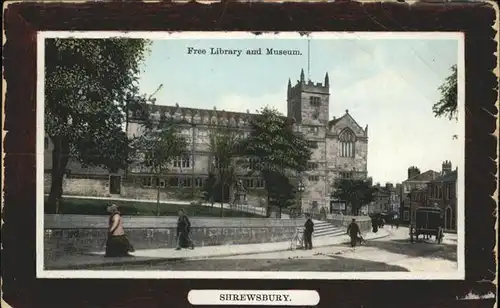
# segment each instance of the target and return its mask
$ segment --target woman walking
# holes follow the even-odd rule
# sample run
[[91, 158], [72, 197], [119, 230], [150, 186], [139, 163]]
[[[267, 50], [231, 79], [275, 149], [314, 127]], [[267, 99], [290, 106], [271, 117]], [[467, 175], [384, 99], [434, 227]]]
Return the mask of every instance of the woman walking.
[[109, 215], [109, 219], [108, 223], [109, 227], [108, 232], [108, 236], [106, 244], [106, 250], [105, 257], [115, 257], [132, 256], [128, 253], [134, 251], [134, 250], [128, 239], [125, 234], [123, 226], [122, 218], [117, 206], [113, 204], [107, 208]]
[[179, 217], [177, 223], [177, 245], [176, 250], [180, 250], [182, 248], [188, 248], [194, 249], [194, 244], [189, 235], [191, 225], [189, 219], [186, 214], [183, 208], [182, 210], [179, 210]]

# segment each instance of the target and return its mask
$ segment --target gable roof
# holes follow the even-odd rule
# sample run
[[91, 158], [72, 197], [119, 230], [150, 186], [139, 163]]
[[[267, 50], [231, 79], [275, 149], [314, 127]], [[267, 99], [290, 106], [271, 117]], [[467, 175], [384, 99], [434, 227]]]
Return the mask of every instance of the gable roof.
[[345, 114], [338, 118], [333, 119], [328, 122], [328, 124], [329, 128], [330, 128], [335, 125], [342, 120], [345, 119], [352, 121], [353, 124], [362, 131], [364, 131], [364, 130], [349, 113], [349, 112], [350, 111], [346, 110]]
[[434, 180], [440, 176], [440, 173], [437, 172], [432, 170], [428, 170], [423, 173], [421, 173], [410, 178], [404, 181], [405, 182], [411, 182], [415, 181], [422, 182], [429, 182]]
[[457, 170], [455, 170], [442, 175], [441, 175], [432, 181], [430, 182], [433, 183], [452, 182], [453, 182], [457, 180]]

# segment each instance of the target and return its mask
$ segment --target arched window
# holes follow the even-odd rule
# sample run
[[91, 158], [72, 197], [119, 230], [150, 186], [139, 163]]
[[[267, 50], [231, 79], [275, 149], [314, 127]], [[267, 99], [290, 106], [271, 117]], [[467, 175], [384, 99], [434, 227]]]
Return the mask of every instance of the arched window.
[[340, 145], [339, 150], [339, 156], [344, 157], [354, 157], [355, 155], [355, 144], [356, 138], [353, 132], [349, 129], [345, 129], [340, 133], [339, 138]]

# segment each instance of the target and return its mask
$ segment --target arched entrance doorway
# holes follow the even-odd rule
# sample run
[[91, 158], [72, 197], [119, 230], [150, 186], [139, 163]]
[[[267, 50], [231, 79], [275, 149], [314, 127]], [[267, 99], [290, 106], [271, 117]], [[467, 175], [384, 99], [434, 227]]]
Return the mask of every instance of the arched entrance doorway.
[[447, 207], [445, 213], [445, 224], [444, 228], [447, 230], [452, 230], [453, 228], [452, 223], [453, 225], [453, 215], [451, 207]]

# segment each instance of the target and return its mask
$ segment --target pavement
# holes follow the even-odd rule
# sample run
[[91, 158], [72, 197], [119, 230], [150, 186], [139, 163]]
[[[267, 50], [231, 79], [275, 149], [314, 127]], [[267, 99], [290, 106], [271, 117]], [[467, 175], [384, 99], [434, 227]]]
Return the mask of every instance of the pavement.
[[[193, 250], [189, 249], [175, 250], [171, 248], [163, 249], [158, 249], [138, 250], [129, 257], [111, 258], [105, 258], [103, 252], [63, 257], [55, 260], [46, 260], [44, 265], [46, 270], [53, 270], [64, 269], [68, 270], [81, 269], [91, 269], [95, 267], [116, 266], [131, 264], [131, 265], [160, 263], [167, 261], [176, 261], [199, 260], [210, 258], [218, 258], [243, 255], [251, 255], [275, 252], [281, 252], [291, 250], [291, 240], [285, 242], [263, 243], [254, 244], [232, 245], [208, 246], [198, 247]], [[315, 248], [331, 246], [348, 243], [351, 239], [347, 235], [323, 236], [314, 238], [314, 244]], [[381, 229], [376, 233], [369, 232], [362, 235], [366, 240], [370, 240], [382, 238], [390, 235], [389, 231]]]
[[[454, 275], [458, 272], [456, 235], [446, 235], [442, 243], [438, 244], [433, 240], [421, 240], [415, 243], [410, 242], [407, 228], [391, 228], [387, 226], [383, 228], [389, 235], [382, 238], [369, 240], [362, 245], [352, 248], [348, 245], [342, 244], [319, 247], [316, 244], [313, 250], [290, 250], [278, 252], [264, 252], [260, 253], [229, 256], [216, 256], [212, 258], [188, 259], [177, 261], [162, 261], [151, 263], [96, 266], [91, 270], [124, 271], [162, 271], [166, 270], [175, 271], [261, 271], [332, 272], [404, 272], [421, 273], [425, 275], [432, 274]], [[312, 242], [318, 244], [317, 240]]]

